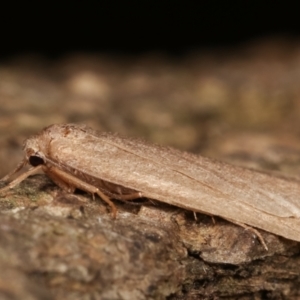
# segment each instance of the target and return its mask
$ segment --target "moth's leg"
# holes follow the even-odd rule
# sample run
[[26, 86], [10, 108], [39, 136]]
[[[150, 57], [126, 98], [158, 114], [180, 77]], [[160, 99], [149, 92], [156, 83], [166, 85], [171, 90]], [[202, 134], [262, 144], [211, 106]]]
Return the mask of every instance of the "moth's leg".
[[140, 198], [142, 198], [142, 193], [138, 191], [128, 188], [124, 187], [120, 185], [105, 181], [106, 180], [98, 180], [93, 184], [95, 185], [110, 198], [120, 200], [126, 202], [124, 201], [132, 200]]
[[1, 194], [11, 189], [17, 185], [31, 175], [42, 169], [42, 165], [38, 165], [38, 166], [31, 168], [26, 172], [17, 177], [16, 179], [11, 182], [5, 187], [1, 189], [0, 190], [0, 194]]
[[65, 181], [60, 177], [53, 172], [51, 172], [52, 168], [51, 168], [49, 172], [49, 168], [46, 166], [44, 166], [43, 169], [44, 173], [58, 186], [64, 191], [65, 191], [68, 193], [74, 193], [76, 187], [71, 184], [70, 183]]
[[[213, 223], [215, 226], [216, 222], [215, 219], [213, 215], [205, 212], [201, 212], [201, 213], [211, 217]], [[193, 211], [194, 220], [197, 221], [198, 220], [197, 215], [198, 212], [199, 214], [199, 211], [195, 212], [197, 211]]]
[[267, 252], [268, 250], [268, 248], [262, 236], [259, 231], [254, 228], [250, 226], [245, 225], [244, 223], [240, 223], [236, 221], [229, 219], [224, 219], [239, 226], [254, 233], [257, 237]]
[[103, 191], [111, 198], [123, 201], [133, 200], [135, 199], [142, 198], [142, 193], [134, 190], [127, 189], [121, 186], [103, 181], [103, 187], [102, 191]]
[[1, 177], [0, 181], [4, 181], [5, 182], [9, 180], [9, 178], [10, 178], [16, 173], [20, 171], [27, 163], [27, 162], [25, 159], [19, 163], [15, 169], [8, 174], [2, 178]]
[[66, 186], [74, 187], [79, 189], [94, 194], [92, 195], [96, 194], [111, 207], [111, 211], [114, 219], [116, 216], [117, 210], [113, 202], [102, 192], [96, 187], [87, 183], [76, 177], [71, 174], [68, 173], [55, 167], [52, 166], [48, 168], [44, 167], [44, 169], [45, 173], [49, 174], [50, 178], [57, 178], [59, 182], [60, 181], [65, 183], [65, 187]]
[[197, 216], [197, 212], [193, 211], [194, 220], [197, 221], [198, 220]]
[[127, 201], [128, 200], [134, 200], [140, 198], [142, 198], [142, 193], [140, 192], [133, 192], [135, 193], [128, 194], [122, 195], [124, 194], [116, 194], [112, 193], [111, 196], [111, 197], [115, 199]]
[[[199, 213], [199, 211], [191, 211], [193, 214], [194, 221], [197, 222], [198, 220], [197, 213]], [[203, 212], [203, 214], [204, 214], [204, 213]]]

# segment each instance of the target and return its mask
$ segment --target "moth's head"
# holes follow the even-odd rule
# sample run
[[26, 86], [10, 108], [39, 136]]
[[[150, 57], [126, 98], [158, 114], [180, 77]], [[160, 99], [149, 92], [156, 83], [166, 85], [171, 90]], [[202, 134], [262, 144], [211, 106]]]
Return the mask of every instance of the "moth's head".
[[76, 129], [75, 131], [82, 130], [82, 131], [86, 130], [86, 126], [78, 126], [74, 124], [55, 124], [49, 126], [45, 128], [38, 134], [27, 139], [24, 143], [23, 149], [25, 153], [25, 159], [27, 163], [33, 166], [37, 166], [43, 164], [50, 161], [49, 155], [50, 151], [51, 142], [55, 141], [56, 139], [60, 139], [66, 137]]
[[45, 143], [40, 135], [38, 135], [27, 139], [24, 143], [23, 149], [25, 153], [25, 158], [28, 164], [32, 165], [33, 166], [37, 166], [45, 163], [45, 153], [47, 153], [46, 149], [45, 148]]

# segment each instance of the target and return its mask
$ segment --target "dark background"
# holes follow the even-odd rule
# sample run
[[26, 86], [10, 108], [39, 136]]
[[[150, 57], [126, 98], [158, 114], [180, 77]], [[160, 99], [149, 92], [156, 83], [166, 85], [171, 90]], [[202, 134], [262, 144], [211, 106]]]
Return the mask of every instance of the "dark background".
[[176, 56], [181, 56], [205, 48], [215, 48], [233, 46], [270, 37], [298, 38], [300, 33], [299, 20], [299, 10], [288, 2], [278, 1], [185, 1], [178, 2], [166, 1], [159, 3], [151, 1], [87, 1], [77, 2], [73, 1], [51, 2], [24, 2], [7, 4], [11, 7], [1, 8], [1, 42], [0, 55], [2, 59], [21, 54], [40, 54], [50, 58], [54, 58], [66, 55], [71, 52], [103, 52], [115, 54], [141, 54], [151, 52], [161, 52]]

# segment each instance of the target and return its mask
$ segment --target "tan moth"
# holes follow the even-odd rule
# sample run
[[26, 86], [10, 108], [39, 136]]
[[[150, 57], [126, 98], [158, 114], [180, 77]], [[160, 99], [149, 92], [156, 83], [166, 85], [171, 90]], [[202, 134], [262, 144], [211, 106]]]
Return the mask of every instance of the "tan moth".
[[33, 167], [18, 177], [0, 190], [0, 193], [4, 193], [38, 170], [43, 170], [58, 186], [69, 192], [73, 192], [77, 188], [100, 196], [111, 208], [113, 215], [116, 216], [116, 209], [111, 199], [133, 199], [141, 197], [150, 198], [196, 212], [206, 213], [224, 218], [238, 224], [246, 224], [295, 241], [300, 241], [300, 180], [272, 175], [219, 162], [214, 160], [169, 148], [149, 144], [140, 140], [123, 138], [112, 134], [97, 132], [84, 125], [66, 124], [48, 126], [38, 134], [26, 140], [24, 146], [25, 158], [15, 170], [2, 179], [6, 181], [14, 174], [22, 169], [27, 163]]

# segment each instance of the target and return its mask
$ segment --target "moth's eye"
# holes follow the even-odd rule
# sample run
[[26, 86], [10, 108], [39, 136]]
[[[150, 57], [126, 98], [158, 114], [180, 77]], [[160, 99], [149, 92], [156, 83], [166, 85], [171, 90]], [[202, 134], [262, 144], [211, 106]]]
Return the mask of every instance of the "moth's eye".
[[33, 166], [37, 166], [44, 163], [43, 159], [37, 156], [30, 156], [29, 159], [29, 163]]

